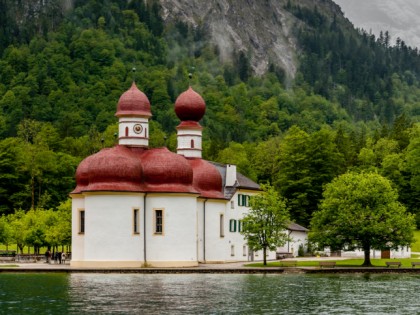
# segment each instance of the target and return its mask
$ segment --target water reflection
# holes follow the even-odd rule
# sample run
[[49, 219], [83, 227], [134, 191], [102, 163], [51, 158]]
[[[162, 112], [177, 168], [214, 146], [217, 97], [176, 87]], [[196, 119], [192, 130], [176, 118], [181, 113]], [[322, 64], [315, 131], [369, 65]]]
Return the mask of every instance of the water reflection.
[[249, 275], [205, 274], [157, 274], [153, 275], [133, 274], [77, 274], [63, 275], [34, 274], [30, 275], [12, 274], [0, 274], [0, 314], [178, 314], [369, 314], [413, 314], [420, 313], [420, 301], [417, 297], [418, 284], [420, 277], [413, 275]]

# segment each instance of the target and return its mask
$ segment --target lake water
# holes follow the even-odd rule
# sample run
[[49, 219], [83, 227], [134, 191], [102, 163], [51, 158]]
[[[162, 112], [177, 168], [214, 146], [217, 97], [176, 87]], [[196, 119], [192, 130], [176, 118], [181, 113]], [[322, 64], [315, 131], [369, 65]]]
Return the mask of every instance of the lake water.
[[37, 274], [0, 274], [0, 314], [163, 314], [420, 314], [420, 276], [395, 274], [387, 275], [370, 274], [360, 275], [283, 275], [191, 274]]

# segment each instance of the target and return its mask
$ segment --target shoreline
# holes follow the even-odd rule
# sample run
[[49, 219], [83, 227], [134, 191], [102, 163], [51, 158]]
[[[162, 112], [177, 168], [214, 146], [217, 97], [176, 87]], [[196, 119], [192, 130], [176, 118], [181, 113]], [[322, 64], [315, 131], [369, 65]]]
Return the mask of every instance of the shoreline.
[[35, 263], [11, 263], [0, 263], [0, 273], [83, 273], [107, 273], [132, 274], [136, 273], [141, 274], [357, 274], [366, 273], [387, 274], [391, 273], [406, 274], [420, 274], [420, 268], [372, 267], [335, 267], [331, 268], [309, 267], [249, 267], [243, 266], [249, 262], [230, 263], [220, 264], [201, 264], [197, 267], [173, 268], [113, 268], [80, 268], [72, 267], [68, 264], [62, 265], [57, 264]]

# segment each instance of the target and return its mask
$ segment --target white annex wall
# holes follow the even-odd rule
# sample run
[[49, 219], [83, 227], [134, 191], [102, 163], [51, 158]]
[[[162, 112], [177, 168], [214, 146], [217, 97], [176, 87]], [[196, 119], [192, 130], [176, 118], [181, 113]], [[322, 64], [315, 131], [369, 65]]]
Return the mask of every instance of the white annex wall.
[[297, 257], [298, 255], [299, 246], [302, 244], [304, 248], [305, 251], [307, 247], [307, 242], [308, 234], [307, 232], [299, 231], [289, 231], [287, 230], [283, 232], [288, 235], [289, 235], [290, 240], [286, 242], [284, 246], [278, 248], [277, 251], [280, 253], [292, 253], [294, 257]]
[[[229, 251], [230, 259], [226, 259], [231, 261], [244, 260], [263, 260], [262, 250], [257, 252], [253, 254], [249, 249], [247, 244], [242, 235], [238, 230], [238, 220], [242, 220], [242, 219], [249, 210], [249, 206], [239, 205], [238, 200], [238, 195], [243, 195], [252, 196], [258, 193], [252, 190], [240, 190], [242, 189], [236, 191], [236, 192], [229, 203], [227, 207], [227, 231], [228, 241], [230, 245]], [[231, 219], [236, 220], [236, 232], [229, 232], [229, 223]], [[267, 260], [276, 260], [276, 251], [267, 251]], [[232, 210], [231, 202], [233, 202], [233, 208]], [[234, 245], [233, 249], [230, 247]]]

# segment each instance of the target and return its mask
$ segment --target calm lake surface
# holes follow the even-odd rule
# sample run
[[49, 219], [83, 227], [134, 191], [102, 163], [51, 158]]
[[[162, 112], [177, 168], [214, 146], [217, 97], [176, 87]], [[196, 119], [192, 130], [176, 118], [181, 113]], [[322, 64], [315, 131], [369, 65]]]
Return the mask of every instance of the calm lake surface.
[[420, 275], [376, 275], [251, 275], [223, 274], [169, 274], [37, 274], [0, 274], [0, 314], [420, 314]]

